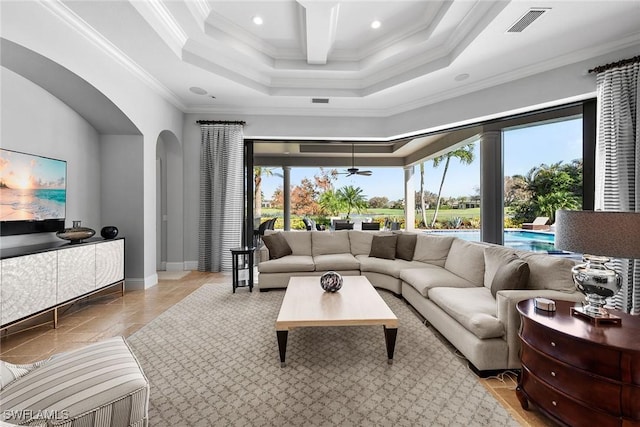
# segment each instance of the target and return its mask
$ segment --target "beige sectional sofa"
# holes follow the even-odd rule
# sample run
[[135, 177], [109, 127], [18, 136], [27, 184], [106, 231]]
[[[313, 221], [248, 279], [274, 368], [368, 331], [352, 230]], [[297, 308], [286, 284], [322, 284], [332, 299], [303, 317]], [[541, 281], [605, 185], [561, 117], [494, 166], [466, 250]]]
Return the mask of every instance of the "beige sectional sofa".
[[[320, 275], [331, 269], [345, 275], [365, 275], [375, 287], [388, 290], [403, 298], [464, 355], [476, 371], [488, 371], [520, 368], [518, 332], [520, 321], [515, 305], [518, 301], [539, 296], [559, 300], [582, 301], [583, 297], [574, 287], [570, 270], [576, 261], [566, 258], [538, 253], [519, 251], [510, 248], [482, 243], [470, 242], [454, 237], [415, 232], [415, 248], [411, 260], [383, 258], [370, 256], [374, 236], [392, 235], [390, 232], [348, 231], [274, 232], [282, 233], [291, 250], [291, 254], [272, 260], [266, 245], [261, 248], [259, 254], [259, 289], [264, 291], [274, 288], [285, 288], [291, 276]], [[498, 287], [507, 289], [491, 291], [491, 286], [496, 284], [496, 275], [505, 270], [504, 265], [513, 258], [521, 265], [526, 262], [529, 272], [523, 283], [504, 283]], [[401, 233], [406, 236], [414, 233]]]

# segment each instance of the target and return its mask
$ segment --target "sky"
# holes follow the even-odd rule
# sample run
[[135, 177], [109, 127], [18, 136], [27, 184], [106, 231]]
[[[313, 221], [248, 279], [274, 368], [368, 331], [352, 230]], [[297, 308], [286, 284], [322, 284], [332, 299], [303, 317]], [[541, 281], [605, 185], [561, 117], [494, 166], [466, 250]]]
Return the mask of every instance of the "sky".
[[[573, 160], [582, 158], [582, 120], [579, 118], [565, 121], [510, 130], [505, 130], [503, 138], [504, 144], [504, 175], [509, 176], [519, 174], [524, 175], [533, 167], [543, 163], [550, 164], [558, 162], [568, 163]], [[359, 168], [374, 171], [372, 176], [355, 176], [347, 177], [341, 174], [334, 184], [335, 189], [348, 185], [362, 188], [367, 199], [374, 197], [386, 197], [391, 201], [404, 199], [404, 173], [402, 168], [370, 168], [363, 165]], [[443, 197], [471, 196], [476, 194], [480, 184], [480, 167], [479, 144], [475, 144], [475, 161], [469, 165], [462, 165], [455, 157], [451, 160], [443, 190]], [[425, 165], [425, 189], [437, 194], [441, 179], [444, 163], [437, 168], [433, 168], [433, 163], [429, 160]], [[291, 185], [298, 185], [304, 177], [312, 178], [319, 172], [319, 168], [291, 168]], [[270, 200], [277, 187], [282, 185], [282, 178], [275, 176], [263, 178], [263, 192], [266, 200]], [[417, 189], [419, 185], [419, 169], [416, 165]]]
[[66, 162], [7, 150], [0, 150], [0, 180], [10, 188], [17, 189], [40, 189], [44, 188], [57, 189], [63, 189], [65, 185], [66, 173]]

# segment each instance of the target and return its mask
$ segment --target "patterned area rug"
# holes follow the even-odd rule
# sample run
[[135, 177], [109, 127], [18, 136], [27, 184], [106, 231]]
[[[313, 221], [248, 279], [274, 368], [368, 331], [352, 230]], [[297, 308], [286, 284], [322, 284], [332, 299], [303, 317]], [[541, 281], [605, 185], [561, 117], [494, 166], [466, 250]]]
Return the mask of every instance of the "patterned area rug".
[[301, 328], [289, 332], [286, 368], [280, 367], [274, 323], [285, 291], [231, 293], [231, 285], [206, 284], [168, 310], [128, 339], [151, 384], [150, 411], [150, 426], [307, 426], [311, 425], [370, 426], [515, 426], [519, 425], [452, 352], [424, 325], [402, 300], [385, 291], [378, 291], [400, 320], [393, 365], [387, 365], [383, 327]]

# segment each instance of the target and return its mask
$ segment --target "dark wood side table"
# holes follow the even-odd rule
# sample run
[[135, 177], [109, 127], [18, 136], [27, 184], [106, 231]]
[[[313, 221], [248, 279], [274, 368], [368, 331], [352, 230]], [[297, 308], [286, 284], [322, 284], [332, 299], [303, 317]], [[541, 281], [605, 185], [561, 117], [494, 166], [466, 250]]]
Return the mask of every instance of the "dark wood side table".
[[[231, 248], [230, 250], [232, 254], [232, 278], [233, 294], [238, 287], [249, 287], [250, 292], [252, 292], [254, 281], [253, 271], [254, 267], [254, 252], [256, 248], [252, 246], [246, 247]], [[240, 279], [240, 273], [242, 272], [248, 275], [248, 279]]]
[[534, 403], [541, 411], [560, 424], [574, 426], [640, 426], [640, 317], [614, 311], [622, 320], [621, 325], [595, 326], [589, 322], [571, 315], [569, 310], [576, 303], [556, 300], [557, 312], [546, 312], [535, 309], [532, 299], [518, 302], [517, 308], [521, 316], [521, 327], [520, 331], [522, 368], [516, 393], [523, 408], [528, 409], [529, 402]]

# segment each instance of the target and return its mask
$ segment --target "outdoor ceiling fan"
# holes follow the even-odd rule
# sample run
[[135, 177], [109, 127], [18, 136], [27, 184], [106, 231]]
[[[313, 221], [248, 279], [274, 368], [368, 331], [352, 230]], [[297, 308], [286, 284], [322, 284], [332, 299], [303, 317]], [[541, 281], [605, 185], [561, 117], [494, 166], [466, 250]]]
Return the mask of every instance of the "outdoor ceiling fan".
[[370, 176], [372, 175], [372, 171], [368, 170], [358, 170], [360, 169], [355, 167], [355, 157], [354, 144], [350, 144], [352, 145], [352, 164], [351, 168], [346, 169], [346, 172], [342, 172], [342, 174], [346, 174], [347, 178], [349, 176], [355, 175]]

